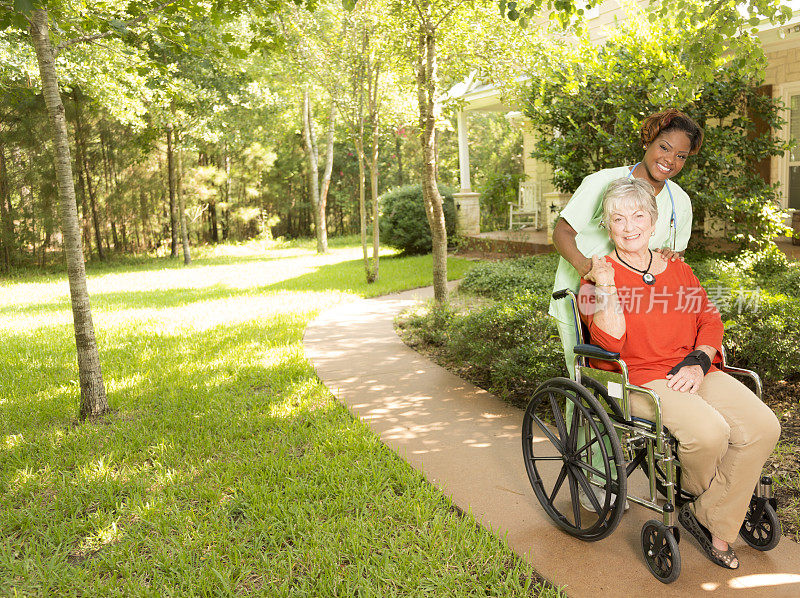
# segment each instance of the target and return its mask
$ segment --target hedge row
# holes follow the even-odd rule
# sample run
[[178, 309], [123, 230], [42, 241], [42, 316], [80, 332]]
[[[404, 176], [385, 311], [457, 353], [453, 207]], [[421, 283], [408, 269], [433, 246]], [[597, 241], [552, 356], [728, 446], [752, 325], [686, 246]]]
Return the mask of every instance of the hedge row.
[[[537, 384], [550, 377], [567, 374], [555, 326], [547, 311], [557, 259], [554, 254], [478, 265], [467, 274], [461, 285], [462, 291], [493, 300], [466, 313], [459, 313], [448, 306], [434, 307], [412, 324], [425, 341], [438, 346], [462, 368], [466, 368], [492, 392], [513, 402], [522, 403]], [[724, 343], [731, 364], [756, 370], [765, 381], [800, 379], [800, 300], [794, 296], [800, 285], [800, 263], [786, 259], [776, 248], [759, 253], [746, 252], [732, 257], [689, 255], [687, 259], [720, 309], [726, 329]]]

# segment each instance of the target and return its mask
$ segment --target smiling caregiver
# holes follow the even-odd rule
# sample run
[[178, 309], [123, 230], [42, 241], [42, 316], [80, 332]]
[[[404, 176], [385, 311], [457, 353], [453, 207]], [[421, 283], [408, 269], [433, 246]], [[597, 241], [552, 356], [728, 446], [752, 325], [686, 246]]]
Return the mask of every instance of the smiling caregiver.
[[[676, 183], [667, 181], [682, 170], [688, 157], [697, 153], [702, 145], [703, 131], [691, 118], [675, 109], [668, 109], [644, 119], [640, 132], [644, 153], [642, 160], [637, 165], [605, 169], [586, 176], [561, 213], [553, 233], [553, 242], [561, 257], [555, 278], [554, 291], [567, 288], [577, 292], [581, 276], [591, 281], [592, 256], [609, 254], [613, 249], [607, 230], [601, 226], [602, 214], [602, 198], [608, 185], [614, 180], [627, 176], [642, 179], [651, 184], [655, 191], [659, 217], [648, 246], [674, 260], [680, 258], [685, 250], [691, 233], [692, 211], [690, 198]], [[549, 312], [555, 319], [563, 346], [567, 368], [574, 375], [574, 349], [576, 334], [572, 309], [568, 302], [552, 300]]]

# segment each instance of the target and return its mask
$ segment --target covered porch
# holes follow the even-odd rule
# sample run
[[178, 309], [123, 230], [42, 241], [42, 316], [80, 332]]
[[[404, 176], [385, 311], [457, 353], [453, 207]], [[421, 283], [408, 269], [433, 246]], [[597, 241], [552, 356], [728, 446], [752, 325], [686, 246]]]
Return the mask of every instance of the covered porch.
[[[457, 113], [457, 122], [460, 190], [454, 195], [456, 211], [456, 232], [465, 239], [468, 247], [483, 250], [492, 250], [504, 253], [539, 253], [553, 250], [551, 235], [555, 219], [570, 196], [559, 192], [551, 186], [549, 167], [530, 157], [535, 144], [534, 134], [526, 127], [526, 118], [516, 107], [503, 103], [499, 90], [492, 86], [481, 84], [471, 76], [448, 91], [449, 98], [460, 100], [461, 108]], [[523, 149], [524, 179], [521, 183], [516, 203], [509, 206], [509, 216], [503, 230], [481, 231], [481, 195], [473, 188], [470, 167], [469, 134], [470, 115], [490, 112], [504, 113], [511, 124], [521, 129], [523, 137]]]

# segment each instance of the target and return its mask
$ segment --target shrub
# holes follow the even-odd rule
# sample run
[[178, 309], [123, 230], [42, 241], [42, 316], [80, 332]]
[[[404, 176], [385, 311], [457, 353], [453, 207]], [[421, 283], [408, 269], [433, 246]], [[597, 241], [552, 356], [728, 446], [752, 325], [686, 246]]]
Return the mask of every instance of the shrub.
[[431, 301], [405, 313], [400, 323], [401, 327], [413, 330], [419, 340], [429, 345], [440, 347], [446, 346], [448, 341], [448, 329], [456, 314], [450, 304]]
[[743, 310], [741, 314], [723, 312], [723, 318], [731, 317], [726, 322], [724, 342], [731, 364], [754, 369], [765, 381], [773, 381], [785, 379], [800, 379], [800, 302], [781, 294], [776, 295], [762, 294], [757, 309]]
[[708, 257], [691, 264], [710, 297], [720, 310], [725, 326], [724, 343], [731, 365], [753, 369], [766, 381], [800, 378], [800, 308], [800, 300], [795, 299], [800, 281], [800, 263], [788, 260], [778, 248], [773, 245], [759, 251], [747, 251], [725, 258]]
[[[398, 249], [407, 254], [420, 254], [432, 252], [432, 238], [425, 211], [421, 184], [414, 184], [393, 189], [384, 194], [380, 200], [380, 216], [379, 223], [382, 242]], [[452, 189], [440, 185], [439, 190], [443, 198], [443, 205], [448, 238], [455, 234], [455, 210]]]
[[553, 320], [547, 315], [546, 304], [539, 295], [524, 294], [489, 305], [452, 321], [449, 330], [451, 354], [457, 361], [467, 365], [473, 376], [486, 381], [488, 391], [523, 407], [537, 385], [551, 377], [565, 375], [566, 371], [561, 344]]
[[[473, 296], [459, 305], [431, 306], [414, 314], [407, 323], [425, 343], [437, 346], [437, 352], [451, 362], [468, 378], [500, 397], [523, 407], [535, 387], [545, 379], [566, 374], [561, 345], [555, 325], [547, 312], [557, 256], [550, 254], [500, 262], [480, 263], [465, 276], [460, 289], [461, 297]], [[800, 379], [800, 299], [795, 298], [800, 278], [800, 263], [786, 260], [782, 252], [768, 248], [758, 252], [743, 252], [732, 256], [690, 255], [689, 261], [714, 302], [719, 307], [726, 330], [724, 342], [730, 364], [755, 370], [766, 382]], [[489, 298], [480, 301], [476, 296]]]
[[461, 290], [496, 299], [527, 293], [543, 297], [548, 302], [558, 262], [558, 256], [554, 253], [541, 256], [528, 257], [498, 262], [484, 262], [471, 269], [464, 278], [460, 286]]
[[[763, 160], [781, 155], [790, 145], [770, 133], [783, 125], [780, 101], [759, 91], [761, 73], [756, 55], [734, 52], [722, 65], [704, 69], [690, 63], [702, 55], [688, 53], [686, 31], [658, 19], [658, 34], [647, 25], [638, 26], [634, 20], [620, 27], [600, 49], [588, 41], [576, 47], [568, 44], [540, 54], [541, 64], [532, 64], [533, 73], [525, 112], [540, 141], [531, 155], [553, 167], [552, 184], [561, 191], [572, 193], [589, 172], [639, 162], [642, 152], [638, 130], [643, 117], [673, 105], [696, 119], [706, 132], [701, 152], [688, 161], [677, 181], [691, 197], [696, 217], [717, 216], [727, 221], [730, 238], [742, 247], [762, 247], [784, 230], [777, 189], [760, 178], [756, 165]], [[654, 78], [670, 84], [653, 84]], [[763, 132], [755, 123], [763, 124]]]

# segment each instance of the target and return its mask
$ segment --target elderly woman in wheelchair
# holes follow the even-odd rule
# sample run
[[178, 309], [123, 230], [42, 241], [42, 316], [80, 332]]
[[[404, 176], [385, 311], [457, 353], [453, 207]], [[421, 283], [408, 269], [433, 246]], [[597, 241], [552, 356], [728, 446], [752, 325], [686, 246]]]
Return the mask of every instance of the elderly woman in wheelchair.
[[[595, 258], [577, 297], [569, 290], [553, 293], [556, 298], [572, 297], [579, 343], [575, 348], [575, 380], [555, 377], [539, 386], [528, 406], [523, 423], [523, 450], [527, 472], [539, 501], [558, 526], [585, 540], [598, 540], [613, 532], [623, 513], [625, 500], [615, 500], [617, 495], [661, 513], [663, 521], [649, 520], [642, 529], [642, 547], [647, 565], [657, 578], [668, 584], [680, 574], [679, 537], [674, 518], [695, 538], [710, 561], [733, 570], [740, 565], [731, 545], [738, 535], [757, 550], [773, 549], [781, 536], [769, 477], [761, 477], [762, 467], [778, 440], [781, 428], [773, 412], [760, 399], [760, 382], [756, 373], [727, 366], [722, 345], [723, 326], [718, 312], [688, 265], [680, 261], [669, 261], [647, 247], [658, 215], [652, 187], [645, 181], [629, 177], [610, 183], [603, 200], [603, 220], [615, 249], [611, 255]], [[640, 498], [627, 493], [627, 479], [640, 465], [649, 480], [649, 498]], [[758, 394], [728, 374], [750, 377]], [[589, 499], [592, 509], [581, 509], [579, 494]], [[588, 332], [592, 344], [583, 344], [583, 330]], [[666, 502], [658, 500], [657, 491], [664, 495]]]

